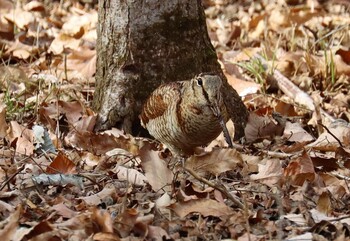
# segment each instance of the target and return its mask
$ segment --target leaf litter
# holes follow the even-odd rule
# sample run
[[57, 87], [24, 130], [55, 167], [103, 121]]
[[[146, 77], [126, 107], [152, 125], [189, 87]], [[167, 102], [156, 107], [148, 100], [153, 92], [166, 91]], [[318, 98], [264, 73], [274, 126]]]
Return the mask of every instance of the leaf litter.
[[[93, 133], [96, 117], [90, 107], [95, 84], [97, 5], [75, 1], [53, 2], [30, 1], [18, 2], [3, 0], [0, 4], [0, 86], [1, 90], [0, 133], [1, 138], [0, 159], [0, 234], [3, 240], [231, 240], [347, 240], [350, 236], [349, 222], [350, 114], [349, 110], [350, 64], [349, 58], [350, 34], [350, 4], [346, 1], [228, 1], [204, 0], [209, 35], [218, 54], [220, 63], [229, 82], [240, 94], [251, 113], [246, 130], [246, 143], [234, 143], [234, 149], [228, 149], [222, 134], [205, 149], [199, 148], [196, 154], [185, 161], [184, 169], [169, 153], [166, 148], [155, 141], [126, 134], [116, 128], [102, 133]], [[235, 130], [230, 122], [228, 129], [232, 137]]]

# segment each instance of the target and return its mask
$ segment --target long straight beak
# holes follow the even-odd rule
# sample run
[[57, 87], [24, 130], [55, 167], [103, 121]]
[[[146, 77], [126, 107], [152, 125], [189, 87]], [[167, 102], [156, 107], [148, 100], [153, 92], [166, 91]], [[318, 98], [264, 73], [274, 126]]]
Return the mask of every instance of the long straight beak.
[[230, 148], [233, 148], [233, 144], [229, 133], [227, 129], [226, 124], [224, 120], [219, 107], [217, 107], [219, 106], [215, 104], [211, 106], [211, 108], [213, 112], [214, 116], [216, 116], [217, 117], [224, 134], [225, 139], [228, 144]]

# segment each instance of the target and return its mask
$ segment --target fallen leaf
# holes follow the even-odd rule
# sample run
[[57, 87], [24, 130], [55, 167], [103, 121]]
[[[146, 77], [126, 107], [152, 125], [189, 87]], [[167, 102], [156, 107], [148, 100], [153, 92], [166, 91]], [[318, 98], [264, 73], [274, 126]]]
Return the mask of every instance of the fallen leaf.
[[284, 176], [289, 179], [291, 179], [292, 183], [295, 185], [302, 186], [305, 181], [307, 181], [307, 180], [311, 182], [315, 180], [316, 175], [315, 171], [314, 166], [310, 157], [305, 151], [303, 155], [295, 160], [291, 161], [288, 165], [284, 170]]
[[13, 238], [15, 235], [19, 227], [19, 220], [20, 218], [23, 214], [23, 210], [21, 205], [20, 204], [17, 208], [17, 210], [4, 220], [1, 222], [0, 237], [2, 237], [3, 240], [13, 240]]
[[342, 59], [346, 64], [350, 65], [350, 50], [345, 50], [341, 48], [340, 49], [336, 51], [336, 54], [340, 55]]
[[335, 151], [339, 146], [340, 145], [338, 141], [342, 143], [344, 143], [345, 138], [350, 135], [350, 124], [342, 121], [336, 121], [331, 124], [328, 128], [329, 132], [325, 130], [325, 132], [320, 135], [315, 141], [307, 145], [307, 147], [313, 147], [314, 149], [323, 150], [331, 150]]
[[224, 204], [210, 199], [200, 199], [196, 200], [191, 200], [187, 202], [178, 202], [169, 206], [169, 208], [175, 212], [179, 217], [183, 218], [187, 216], [188, 214], [193, 213], [199, 213], [205, 217], [212, 216], [217, 217], [224, 220], [228, 218], [233, 212], [233, 210]]
[[198, 173], [202, 173], [203, 176], [205, 172], [217, 176], [222, 173], [231, 170], [241, 169], [244, 165], [241, 155], [237, 150], [233, 149], [229, 149], [215, 148], [211, 152], [200, 155], [194, 155], [187, 159], [185, 163], [186, 168], [191, 169]]
[[258, 170], [258, 174], [253, 174], [249, 177], [253, 180], [259, 180], [264, 183], [268, 185], [272, 186], [280, 181], [282, 174], [283, 176], [283, 171], [281, 163], [281, 161], [277, 159], [265, 159], [265, 164], [258, 164], [259, 169]]
[[253, 82], [249, 82], [236, 77], [237, 76], [230, 75], [224, 72], [228, 82], [237, 92], [240, 96], [245, 96], [249, 94], [254, 94], [258, 92], [260, 90], [261, 86], [258, 84]]
[[8, 130], [8, 135], [6, 136], [9, 140], [9, 141], [15, 145], [16, 151], [17, 153], [27, 155], [32, 155], [34, 152], [34, 138], [33, 131], [28, 129], [25, 127], [20, 125], [16, 122], [11, 120], [10, 124], [10, 128]]
[[104, 199], [113, 198], [116, 194], [116, 190], [114, 186], [112, 185], [106, 185], [101, 191], [95, 194], [88, 196], [79, 197], [78, 199], [84, 200], [89, 206], [96, 206], [100, 205], [103, 201]]
[[331, 198], [328, 193], [328, 192], [325, 191], [320, 195], [318, 200], [317, 203], [317, 210], [324, 214], [329, 215], [332, 211], [331, 201], [330, 198]]
[[76, 168], [76, 166], [64, 153], [60, 152], [58, 154], [51, 164], [47, 167], [46, 172], [48, 174], [73, 174], [77, 173]]
[[144, 175], [138, 171], [134, 169], [130, 168], [128, 168], [118, 165], [112, 171], [117, 174], [119, 180], [126, 180], [130, 183], [134, 185], [144, 185], [149, 182], [148, 181], [147, 176]]
[[140, 154], [141, 164], [145, 173], [147, 179], [152, 188], [155, 192], [159, 192], [170, 191], [170, 186], [173, 180], [174, 176], [172, 172], [168, 167], [166, 161], [159, 157], [159, 152], [151, 150], [149, 145], [144, 145], [140, 150]]
[[52, 206], [52, 210], [56, 211], [59, 215], [65, 218], [71, 218], [77, 215], [77, 212], [74, 211], [69, 208], [63, 203], [60, 203]]
[[274, 120], [266, 116], [259, 116], [255, 113], [251, 113], [249, 116], [247, 124], [245, 128], [245, 135], [247, 142], [253, 142], [265, 139], [271, 140], [277, 136], [281, 136], [283, 133], [285, 127], [285, 123], [283, 121], [279, 122], [277, 122]]
[[294, 123], [287, 121], [286, 124], [285, 128], [283, 132], [283, 137], [289, 141], [294, 142], [302, 142], [300, 143], [310, 142], [314, 140], [315, 138], [308, 133], [308, 132], [303, 129], [299, 123]]

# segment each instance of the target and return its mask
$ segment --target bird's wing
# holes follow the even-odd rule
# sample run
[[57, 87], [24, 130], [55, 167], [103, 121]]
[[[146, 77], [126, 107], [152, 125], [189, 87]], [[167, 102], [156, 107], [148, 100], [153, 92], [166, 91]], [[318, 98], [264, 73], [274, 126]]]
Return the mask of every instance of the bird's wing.
[[163, 115], [170, 106], [170, 105], [175, 104], [179, 101], [181, 95], [181, 91], [183, 82], [173, 82], [165, 84], [158, 87], [148, 98], [143, 107], [140, 117], [143, 127], [145, 127], [150, 120], [155, 119]]

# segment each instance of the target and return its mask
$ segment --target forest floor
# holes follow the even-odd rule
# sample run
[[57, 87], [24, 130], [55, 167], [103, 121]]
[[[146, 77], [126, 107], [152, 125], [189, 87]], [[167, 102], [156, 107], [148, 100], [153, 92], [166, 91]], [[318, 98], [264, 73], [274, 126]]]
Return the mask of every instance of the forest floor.
[[[169, 162], [170, 154], [153, 140], [128, 135], [115, 128], [98, 134], [92, 131], [96, 117], [90, 107], [95, 85], [97, 5], [74, 1], [20, 1], [0, 0], [0, 161], [0, 240], [9, 240], [247, 240], [350, 240], [350, 110], [350, 2], [346, 0], [242, 1], [204, 0], [209, 34], [229, 83], [238, 91], [251, 114], [246, 129], [246, 143], [235, 143], [235, 149], [229, 149], [221, 135], [198, 154], [186, 159], [185, 168]], [[227, 125], [233, 135], [232, 122]]]

